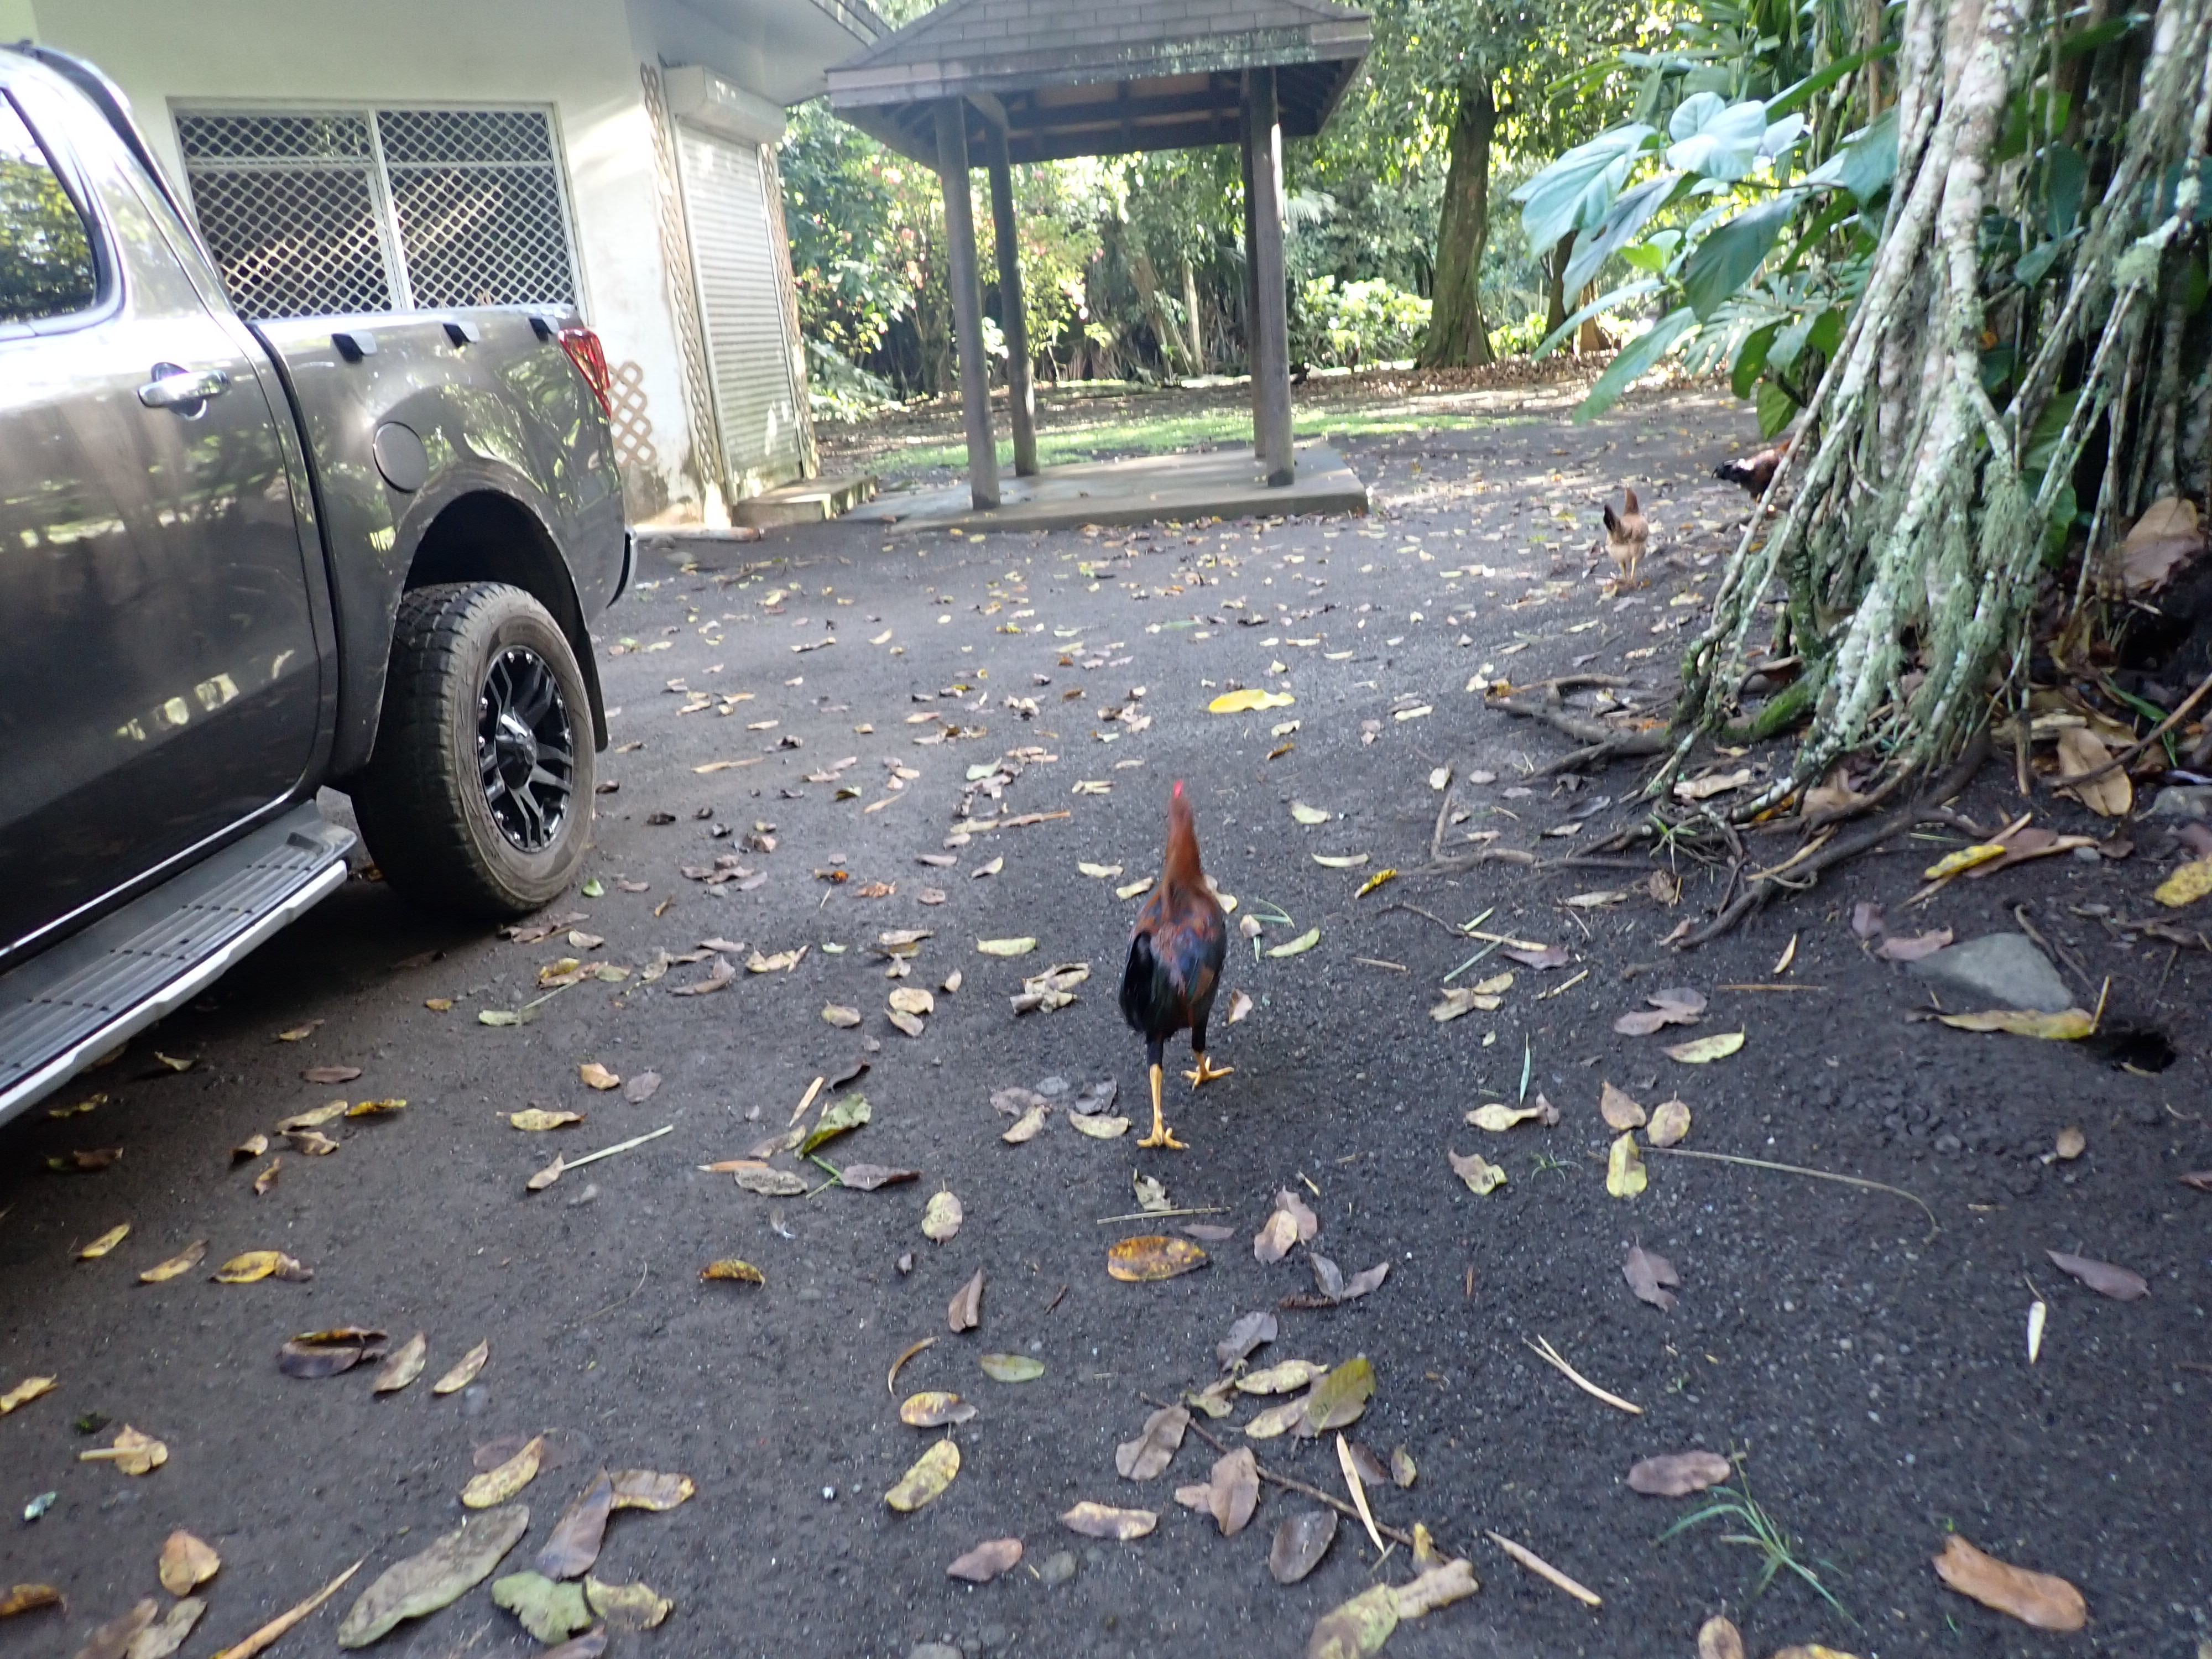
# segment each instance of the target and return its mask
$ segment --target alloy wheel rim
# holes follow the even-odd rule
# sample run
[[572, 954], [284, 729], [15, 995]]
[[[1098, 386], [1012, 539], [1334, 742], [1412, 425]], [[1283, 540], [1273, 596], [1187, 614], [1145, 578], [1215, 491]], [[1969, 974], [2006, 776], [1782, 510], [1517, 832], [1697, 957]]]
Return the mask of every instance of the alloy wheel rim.
[[557, 842], [572, 806], [574, 772], [573, 724], [559, 680], [546, 660], [528, 647], [517, 645], [503, 648], [488, 665], [479, 693], [477, 737], [480, 777], [489, 813], [507, 840], [521, 852], [539, 853]]

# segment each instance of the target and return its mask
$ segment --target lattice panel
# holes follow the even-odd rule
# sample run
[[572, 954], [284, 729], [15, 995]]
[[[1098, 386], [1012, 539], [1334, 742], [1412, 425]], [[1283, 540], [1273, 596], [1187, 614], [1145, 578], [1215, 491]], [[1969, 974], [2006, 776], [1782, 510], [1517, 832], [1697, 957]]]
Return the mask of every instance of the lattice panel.
[[218, 263], [226, 288], [238, 310], [247, 317], [270, 318], [391, 309], [392, 302], [377, 209], [368, 168], [258, 167], [210, 171], [187, 162], [200, 227]]
[[392, 167], [390, 189], [415, 305], [421, 307], [574, 301], [574, 288], [558, 188], [550, 167]]
[[368, 119], [364, 114], [339, 112], [325, 113], [225, 115], [185, 114], [179, 120], [180, 146], [187, 161], [238, 161], [369, 159], [372, 154]]
[[553, 159], [549, 121], [543, 112], [526, 110], [390, 110], [378, 112], [379, 134], [388, 165], [518, 162], [548, 165]]

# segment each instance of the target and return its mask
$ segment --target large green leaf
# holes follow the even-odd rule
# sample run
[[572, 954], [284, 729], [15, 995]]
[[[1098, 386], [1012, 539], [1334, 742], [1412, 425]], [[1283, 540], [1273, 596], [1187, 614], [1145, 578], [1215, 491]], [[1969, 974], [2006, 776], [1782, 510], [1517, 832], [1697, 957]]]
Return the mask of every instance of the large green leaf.
[[2087, 162], [2080, 151], [2063, 141], [2050, 145], [2046, 154], [2046, 203], [2049, 228], [2053, 238], [2063, 238], [2073, 229], [2083, 200], [2087, 179]]
[[1601, 225], [1582, 232], [1564, 276], [1564, 288], [1570, 292], [1578, 291], [1589, 281], [1607, 258], [1634, 239], [1654, 214], [1669, 204], [1689, 182], [1685, 175], [1666, 173], [1622, 194], [1613, 204]]
[[1609, 409], [1637, 379], [1650, 369], [1683, 335], [1698, 325], [1698, 319], [1689, 307], [1681, 307], [1666, 315], [1620, 352], [1573, 416], [1577, 422], [1587, 422]]
[[1654, 129], [1639, 122], [1609, 131], [1565, 154], [1514, 191], [1511, 199], [1522, 204], [1524, 231], [1533, 249], [1547, 250], [1568, 233], [1601, 222], [1638, 155], [1656, 135]]
[[1717, 93], [1701, 92], [1684, 100], [1669, 121], [1669, 136], [1674, 141], [1665, 154], [1668, 166], [1715, 179], [1735, 182], [1753, 172], [1768, 125], [1765, 104], [1755, 100], [1729, 105]]
[[1738, 293], [1759, 268], [1796, 209], [1797, 198], [1794, 192], [1779, 195], [1742, 213], [1711, 232], [1686, 261], [1681, 276], [1684, 295], [1700, 322], [1711, 318], [1720, 305]]
[[1738, 399], [1748, 398], [1765, 363], [1773, 343], [1783, 325], [1776, 320], [1753, 330], [1740, 342], [1730, 366], [1732, 392]]
[[1890, 42], [1839, 58], [1784, 90], [1767, 103], [1767, 113], [1771, 119], [1803, 106], [1820, 92], [1851, 74], [1869, 62], [1893, 57], [1898, 49], [1895, 42]]

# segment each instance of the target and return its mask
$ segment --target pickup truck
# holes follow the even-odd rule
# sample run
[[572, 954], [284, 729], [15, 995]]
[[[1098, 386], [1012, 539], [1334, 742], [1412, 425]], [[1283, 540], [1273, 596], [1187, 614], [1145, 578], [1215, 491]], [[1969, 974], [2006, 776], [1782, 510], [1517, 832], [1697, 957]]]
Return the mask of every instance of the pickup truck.
[[28, 46], [0, 51], [0, 1121], [21, 1110], [198, 993], [238, 958], [346, 880], [356, 837], [317, 809], [325, 785], [349, 794], [368, 854], [395, 890], [431, 908], [501, 919], [540, 908], [572, 882], [589, 842], [596, 755], [608, 738], [588, 625], [627, 586], [633, 556], [607, 418], [608, 369], [598, 339], [572, 315], [525, 307], [249, 321], [234, 313], [209, 255], [112, 84], [81, 60]]

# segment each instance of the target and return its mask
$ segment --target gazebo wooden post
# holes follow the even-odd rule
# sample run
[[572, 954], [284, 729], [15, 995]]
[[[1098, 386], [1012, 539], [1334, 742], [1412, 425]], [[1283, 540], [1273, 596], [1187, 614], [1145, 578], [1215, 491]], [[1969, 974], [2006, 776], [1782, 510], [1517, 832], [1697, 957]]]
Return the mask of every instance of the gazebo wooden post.
[[1257, 300], [1255, 323], [1255, 398], [1259, 455], [1269, 487], [1286, 487], [1295, 481], [1290, 387], [1284, 245], [1282, 150], [1275, 70], [1266, 67], [1245, 71], [1246, 140], [1244, 149], [1254, 188], [1249, 191], [1248, 261]]
[[967, 142], [964, 100], [951, 97], [938, 101], [934, 112], [938, 156], [950, 253], [949, 284], [952, 303], [968, 448], [972, 501], [977, 510], [996, 509], [1000, 503], [994, 436], [992, 429]]
[[1007, 141], [1005, 129], [994, 121], [988, 127], [987, 150], [1002, 316], [1002, 331], [1007, 352], [1006, 374], [1015, 473], [1019, 477], [1035, 477], [1038, 471], [1031, 363], [1018, 252], [1018, 228], [1015, 216]]
[[1240, 98], [1238, 145], [1243, 197], [1243, 289], [1249, 387], [1252, 413], [1254, 455], [1263, 454], [1261, 434], [1262, 426], [1260, 331], [1252, 250], [1255, 240], [1255, 180], [1252, 163], [1251, 114], [1249, 101]]

